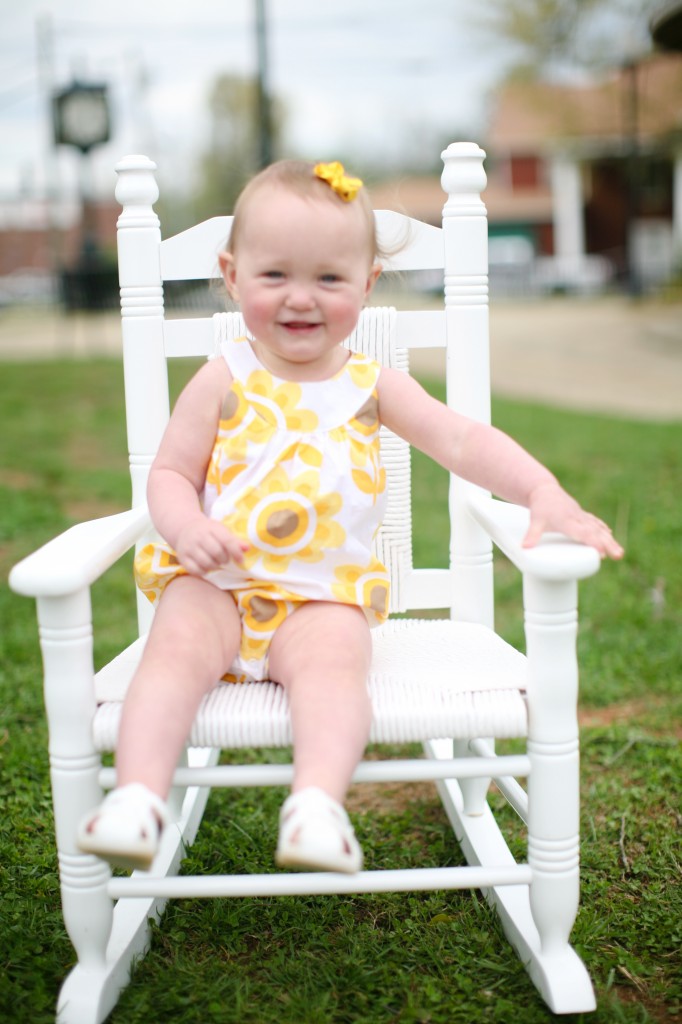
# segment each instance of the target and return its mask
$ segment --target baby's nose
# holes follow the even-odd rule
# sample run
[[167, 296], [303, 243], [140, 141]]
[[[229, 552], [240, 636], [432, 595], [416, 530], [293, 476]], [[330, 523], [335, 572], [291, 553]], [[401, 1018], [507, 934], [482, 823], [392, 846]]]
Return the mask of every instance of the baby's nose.
[[298, 309], [308, 309], [314, 307], [314, 299], [310, 289], [305, 285], [292, 282], [287, 297], [287, 304], [291, 307]]

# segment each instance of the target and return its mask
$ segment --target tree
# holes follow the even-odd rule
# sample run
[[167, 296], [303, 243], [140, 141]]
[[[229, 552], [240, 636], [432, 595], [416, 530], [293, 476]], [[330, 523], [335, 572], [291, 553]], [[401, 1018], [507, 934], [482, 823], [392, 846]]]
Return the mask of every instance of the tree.
[[[260, 153], [260, 121], [259, 86], [256, 78], [222, 75], [214, 83], [208, 100], [211, 119], [211, 133], [209, 147], [201, 161], [201, 182], [196, 201], [196, 215], [202, 217], [231, 211], [237, 196], [246, 182], [258, 168]], [[277, 151], [284, 123], [284, 111], [281, 103], [275, 99], [270, 105], [271, 119], [270, 130], [273, 150]]]
[[626, 59], [643, 53], [652, 48], [647, 26], [650, 16], [660, 4], [660, 0], [488, 0], [485, 12], [478, 21], [485, 31], [518, 47], [519, 59], [516, 70], [529, 74], [570, 69], [601, 70], [621, 64]]

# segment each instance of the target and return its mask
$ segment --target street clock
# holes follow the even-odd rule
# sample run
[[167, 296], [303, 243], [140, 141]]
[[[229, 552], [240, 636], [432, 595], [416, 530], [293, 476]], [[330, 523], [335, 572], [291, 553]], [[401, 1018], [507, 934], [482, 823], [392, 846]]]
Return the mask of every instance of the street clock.
[[55, 143], [71, 145], [86, 153], [96, 146], [108, 141], [110, 137], [110, 124], [109, 107], [106, 86], [86, 84], [75, 82], [67, 88], [54, 94], [53, 102]]

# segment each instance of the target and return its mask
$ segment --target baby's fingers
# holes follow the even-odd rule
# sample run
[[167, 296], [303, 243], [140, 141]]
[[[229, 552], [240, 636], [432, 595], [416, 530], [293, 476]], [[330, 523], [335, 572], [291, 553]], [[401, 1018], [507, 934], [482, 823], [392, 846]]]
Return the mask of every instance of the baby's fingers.
[[544, 531], [544, 523], [540, 520], [531, 517], [529, 528], [522, 542], [522, 547], [529, 548], [536, 546], [540, 540]]
[[[585, 518], [579, 518], [558, 528], [558, 532], [563, 533], [573, 540], [595, 548], [602, 557], [609, 557], [617, 560], [623, 557], [624, 549], [614, 538], [608, 525], [588, 514]], [[522, 543], [523, 548], [528, 548], [536, 546], [546, 529], [546, 523], [541, 519], [532, 518], [529, 527]]]
[[243, 542], [222, 525], [215, 524], [211, 534], [205, 540], [205, 550], [211, 562], [209, 569], [219, 569], [233, 561], [240, 564], [243, 560], [244, 554], [249, 545]]
[[624, 550], [620, 544], [614, 538], [611, 530], [606, 523], [596, 517], [588, 515], [585, 519], [581, 520], [571, 532], [572, 538], [596, 549], [602, 558], [607, 557], [618, 559], [622, 558]]
[[597, 531], [595, 539], [592, 544], [598, 550], [602, 557], [607, 557], [618, 560], [622, 558], [624, 554], [624, 549], [613, 536], [611, 530], [605, 526], [601, 526]]
[[242, 563], [244, 559], [244, 554], [248, 549], [250, 545], [245, 541], [240, 540], [235, 536], [230, 534], [227, 544], [225, 546], [228, 558], [237, 563]]

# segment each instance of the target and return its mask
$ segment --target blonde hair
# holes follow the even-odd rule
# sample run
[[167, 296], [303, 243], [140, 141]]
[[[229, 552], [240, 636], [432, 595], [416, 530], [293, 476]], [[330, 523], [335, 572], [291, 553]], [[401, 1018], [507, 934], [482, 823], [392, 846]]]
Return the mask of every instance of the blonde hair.
[[[304, 198], [312, 198], [337, 203], [344, 202], [327, 183], [320, 179], [314, 172], [315, 163], [297, 160], [281, 160], [266, 167], [252, 178], [243, 189], [235, 204], [232, 227], [225, 249], [234, 254], [237, 248], [247, 205], [261, 188], [277, 186], [285, 188]], [[383, 254], [378, 242], [374, 215], [369, 196], [363, 185], [352, 202], [358, 203], [365, 217], [371, 258], [372, 262], [382, 258]]]

